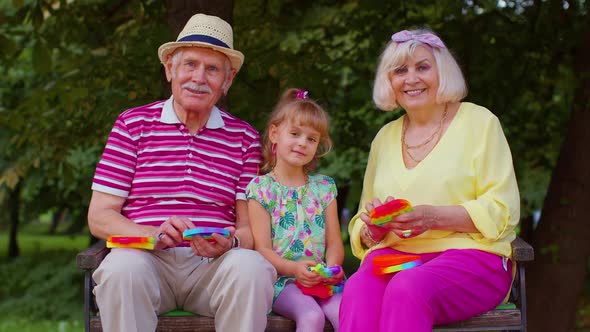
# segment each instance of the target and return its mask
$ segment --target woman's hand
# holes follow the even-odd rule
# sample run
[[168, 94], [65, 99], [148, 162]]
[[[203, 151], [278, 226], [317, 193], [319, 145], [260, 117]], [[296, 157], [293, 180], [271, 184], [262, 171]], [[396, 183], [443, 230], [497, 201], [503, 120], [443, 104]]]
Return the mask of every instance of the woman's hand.
[[318, 264], [314, 261], [307, 261], [303, 261], [295, 262], [294, 276], [299, 283], [303, 286], [307, 287], [311, 287], [316, 285], [321, 282], [323, 278], [315, 272], [309, 271], [309, 267], [312, 267]]
[[436, 207], [429, 205], [419, 205], [413, 207], [413, 211], [401, 214], [395, 217], [389, 222], [382, 226], [392, 231], [400, 238], [409, 238], [417, 236], [436, 226], [439, 218], [436, 212]]
[[[371, 202], [366, 203], [365, 208], [367, 212], [362, 212], [360, 215], [360, 219], [366, 224], [368, 234], [364, 235], [361, 230], [361, 238], [365, 244], [372, 246], [379, 242], [383, 240], [389, 231], [391, 230], [386, 227], [379, 226], [372, 224], [370, 214], [372, 210], [379, 206], [383, 204], [377, 197]], [[389, 202], [395, 198], [388, 196], [385, 202]]]

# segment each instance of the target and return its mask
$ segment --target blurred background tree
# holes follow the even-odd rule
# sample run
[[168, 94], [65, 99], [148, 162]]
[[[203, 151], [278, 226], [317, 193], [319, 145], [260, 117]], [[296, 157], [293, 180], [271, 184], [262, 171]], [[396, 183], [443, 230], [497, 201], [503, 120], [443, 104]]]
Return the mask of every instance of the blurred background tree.
[[[16, 0], [0, 2], [0, 208], [0, 231], [7, 234], [6, 255], [19, 257], [18, 231], [38, 221], [41, 216], [49, 216], [48, 233], [87, 233], [85, 218], [94, 168], [116, 116], [125, 109], [168, 97], [169, 93], [155, 52], [160, 44], [174, 39], [191, 12], [216, 10], [234, 24], [235, 47], [247, 56], [223, 106], [263, 131], [266, 118], [284, 88], [305, 87], [331, 114], [334, 151], [321, 161], [319, 171], [335, 178], [339, 188], [339, 206], [356, 211], [370, 142], [379, 128], [401, 113], [377, 111], [370, 98], [377, 59], [392, 33], [406, 28], [427, 27], [438, 32], [458, 59], [471, 91], [466, 99], [487, 107], [500, 118], [512, 149], [522, 200], [522, 236], [535, 245], [537, 258], [528, 270], [531, 331], [571, 331], [576, 325], [576, 309], [586, 305], [579, 302], [584, 290], [588, 261], [590, 223], [586, 222], [584, 208], [589, 205], [588, 183], [590, 131], [586, 129], [590, 105], [588, 0], [511, 1], [495, 0], [378, 1], [374, 0], [238, 0], [234, 1], [82, 0]], [[578, 326], [584, 322], [578, 314]]]

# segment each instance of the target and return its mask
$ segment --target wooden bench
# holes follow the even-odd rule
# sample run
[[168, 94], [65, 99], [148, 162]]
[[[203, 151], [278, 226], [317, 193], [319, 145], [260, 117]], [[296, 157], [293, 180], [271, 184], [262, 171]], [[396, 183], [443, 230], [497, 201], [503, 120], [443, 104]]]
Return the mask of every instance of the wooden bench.
[[[501, 306], [493, 310], [465, 321], [442, 326], [436, 326], [432, 331], [526, 331], [526, 322], [525, 263], [533, 260], [534, 256], [533, 248], [522, 239], [518, 238], [512, 242], [512, 255], [517, 264], [516, 278], [514, 282], [509, 304]], [[91, 275], [111, 249], [105, 247], [104, 241], [100, 241], [77, 255], [77, 266], [85, 271], [84, 286], [85, 332], [102, 332], [100, 319], [92, 292], [94, 285]], [[159, 318], [157, 332], [173, 332], [215, 331], [213, 318], [191, 315], [168, 316], [164, 315]], [[295, 325], [293, 321], [277, 315], [269, 315], [266, 332], [288, 332], [295, 331]], [[325, 331], [333, 331], [332, 327], [327, 321]]]

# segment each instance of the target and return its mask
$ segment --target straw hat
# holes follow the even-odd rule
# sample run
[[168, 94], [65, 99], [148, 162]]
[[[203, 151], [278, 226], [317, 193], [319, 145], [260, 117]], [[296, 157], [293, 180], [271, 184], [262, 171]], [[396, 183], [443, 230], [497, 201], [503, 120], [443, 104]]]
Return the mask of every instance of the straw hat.
[[161, 45], [158, 50], [158, 55], [161, 62], [165, 63], [167, 56], [179, 47], [206, 47], [220, 52], [226, 55], [230, 60], [232, 69], [239, 70], [243, 63], [244, 59], [244, 55], [240, 52], [233, 49], [233, 34], [232, 27], [225, 21], [218, 17], [202, 14], [196, 14], [190, 18], [178, 36], [176, 42], [169, 42]]

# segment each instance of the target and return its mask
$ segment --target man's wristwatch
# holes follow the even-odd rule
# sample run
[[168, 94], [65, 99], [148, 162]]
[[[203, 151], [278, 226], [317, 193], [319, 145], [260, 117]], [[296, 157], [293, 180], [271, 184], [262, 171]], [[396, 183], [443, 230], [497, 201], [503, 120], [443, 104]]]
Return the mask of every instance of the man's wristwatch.
[[238, 237], [234, 235], [233, 240], [232, 249], [235, 248], [239, 248], [240, 246], [240, 241]]

